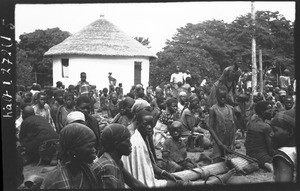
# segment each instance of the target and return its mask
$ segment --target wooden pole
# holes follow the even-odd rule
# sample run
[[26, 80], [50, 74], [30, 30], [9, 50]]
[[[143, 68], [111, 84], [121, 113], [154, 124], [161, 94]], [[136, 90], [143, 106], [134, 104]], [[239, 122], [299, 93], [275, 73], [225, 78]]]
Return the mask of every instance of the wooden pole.
[[221, 175], [217, 175], [220, 179], [216, 178], [218, 177], [213, 176], [209, 178], [208, 179], [205, 183], [205, 180], [201, 180], [191, 181], [191, 185], [193, 186], [202, 185], [209, 184], [207, 185], [223, 184], [221, 183], [226, 184], [227, 184], [227, 183], [230, 179], [234, 177], [235, 173], [235, 169], [232, 169], [230, 170], [226, 173]]
[[253, 30], [252, 43], [252, 91], [253, 93], [256, 92], [257, 82], [257, 72], [256, 55], [256, 47], [255, 32], [255, 28], [254, 30], [255, 24], [255, 12], [254, 1], [252, 1], [251, 4], [252, 23]]
[[200, 168], [196, 168], [192, 170], [186, 170], [178, 172], [172, 173], [182, 178], [185, 181], [191, 180], [190, 181], [201, 179], [204, 179], [213, 173], [214, 175], [226, 173], [229, 170], [227, 166], [226, 162], [218, 162], [220, 163], [216, 163], [205, 166]]
[[262, 51], [263, 50], [259, 49], [259, 67], [260, 81], [260, 92], [263, 93], [264, 82], [263, 79], [263, 73], [262, 58]]

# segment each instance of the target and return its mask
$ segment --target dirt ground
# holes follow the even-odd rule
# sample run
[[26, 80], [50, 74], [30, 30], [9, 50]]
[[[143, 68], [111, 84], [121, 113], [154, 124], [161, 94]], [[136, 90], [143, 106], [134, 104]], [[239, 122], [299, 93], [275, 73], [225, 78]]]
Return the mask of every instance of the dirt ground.
[[[257, 183], [272, 182], [272, 173], [266, 171], [262, 169], [260, 169], [257, 171], [252, 173], [245, 176], [241, 175], [237, 175], [240, 176], [237, 178], [234, 178], [238, 176], [236, 175], [234, 176], [233, 177], [231, 183], [230, 181], [231, 184], [250, 183]], [[55, 167], [47, 166], [38, 166], [35, 164], [32, 164], [25, 166], [23, 171], [25, 179], [25, 182], [29, 177], [33, 175], [39, 175], [37, 176], [45, 177], [49, 171], [53, 169]], [[199, 158], [200, 154], [200, 152], [188, 152], [188, 157], [195, 160]], [[240, 141], [241, 145], [241, 148], [235, 150], [238, 152], [245, 154], [245, 149], [243, 140]], [[213, 149], [208, 149], [203, 152], [204, 153], [208, 155], [209, 155], [212, 150]], [[157, 149], [157, 156], [159, 157], [161, 156], [161, 152]]]

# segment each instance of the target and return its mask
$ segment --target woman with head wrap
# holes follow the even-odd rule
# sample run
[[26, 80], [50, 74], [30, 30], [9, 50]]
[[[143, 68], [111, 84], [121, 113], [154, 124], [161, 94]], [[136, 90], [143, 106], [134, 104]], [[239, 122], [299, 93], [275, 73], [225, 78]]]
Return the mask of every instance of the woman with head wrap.
[[[25, 155], [26, 163], [37, 162], [40, 158], [40, 162], [44, 162], [48, 161], [51, 165], [51, 159], [54, 163], [57, 159], [57, 154], [47, 149], [43, 151], [46, 151], [41, 156], [40, 150], [41, 146], [47, 143], [55, 143], [58, 139], [58, 135], [51, 126], [45, 118], [41, 116], [35, 115], [34, 110], [32, 106], [26, 106], [22, 112], [23, 121], [21, 124], [19, 136], [20, 143], [25, 149]], [[43, 157], [46, 156], [46, 152], [48, 157]]]
[[96, 178], [93, 172], [88, 164], [91, 164], [96, 157], [96, 151], [95, 147], [96, 139], [95, 135], [91, 129], [86, 126], [82, 124], [77, 123], [73, 123], [66, 126], [61, 130], [59, 139], [61, 147], [61, 153], [60, 160], [56, 168], [51, 172], [47, 175], [41, 187], [43, 189], [94, 189], [99, 188]]
[[123, 164], [120, 157], [130, 155], [131, 151], [130, 133], [128, 129], [124, 126], [120, 124], [113, 123], [105, 127], [102, 133], [101, 137], [103, 146], [105, 151], [102, 156], [95, 161], [92, 168], [100, 184], [102, 184], [102, 188], [107, 189], [116, 189], [125, 188], [125, 183], [130, 187], [144, 187], [145, 185], [140, 182], [133, 177], [127, 170], [123, 168]]
[[273, 147], [276, 151], [273, 157], [274, 177], [275, 182], [294, 182], [296, 175], [296, 168], [297, 156], [296, 152], [295, 131], [295, 109], [290, 109], [290, 110], [279, 112], [275, 116], [271, 121], [271, 127], [273, 131], [272, 138]]
[[133, 107], [134, 102], [135, 102], [133, 98], [129, 97], [126, 97], [125, 99], [119, 102], [119, 106], [120, 112], [116, 115], [112, 121], [112, 123], [118, 123], [124, 125], [126, 127], [132, 123], [133, 122], [134, 116], [133, 112], [131, 110], [132, 105]]
[[[159, 168], [156, 164], [156, 156], [154, 147], [152, 139], [154, 123], [153, 125], [153, 117], [151, 111], [146, 109], [142, 109], [144, 110], [139, 111], [136, 116], [137, 122], [136, 121], [137, 128], [132, 136], [130, 140], [132, 144], [132, 151], [131, 155], [127, 156], [123, 156], [122, 159], [125, 168], [137, 179], [149, 187], [162, 187], [179, 185], [178, 183], [177, 177]], [[157, 176], [163, 179], [159, 180], [155, 178]]]
[[181, 113], [182, 109], [183, 109], [187, 102], [187, 96], [186, 92], [180, 92], [178, 98], [178, 107], [177, 105], [178, 109], [178, 112]]

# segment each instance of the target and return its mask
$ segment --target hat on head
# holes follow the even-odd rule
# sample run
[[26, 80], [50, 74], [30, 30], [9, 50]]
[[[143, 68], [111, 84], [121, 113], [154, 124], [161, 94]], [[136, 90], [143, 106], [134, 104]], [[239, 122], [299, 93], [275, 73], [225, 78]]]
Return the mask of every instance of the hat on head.
[[69, 124], [75, 121], [82, 120], [80, 121], [85, 121], [85, 117], [83, 113], [79, 111], [74, 111], [72, 112], [71, 112], [67, 115], [66, 120], [66, 124]]
[[182, 90], [179, 94], [179, 97], [186, 96], [187, 96], [187, 93], [183, 91]]

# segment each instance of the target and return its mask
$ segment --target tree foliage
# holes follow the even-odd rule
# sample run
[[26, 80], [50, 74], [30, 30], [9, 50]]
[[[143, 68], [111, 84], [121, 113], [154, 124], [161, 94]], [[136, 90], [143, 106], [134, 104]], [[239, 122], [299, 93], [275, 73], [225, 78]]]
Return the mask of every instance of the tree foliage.
[[148, 47], [146, 48], [150, 48], [152, 47], [148, 45], [150, 44], [149, 38], [139, 37], [135, 37], [133, 38], [142, 44], [142, 45]]
[[197, 82], [201, 82], [202, 78], [206, 75], [210, 80], [214, 81], [219, 77], [223, 69], [238, 60], [242, 62], [241, 69], [246, 72], [251, 71], [251, 41], [254, 34], [257, 44], [257, 59], [259, 50], [262, 49], [263, 57], [263, 64], [265, 71], [273, 67], [275, 72], [283, 71], [287, 67], [290, 71], [294, 71], [294, 25], [277, 12], [263, 11], [257, 11], [255, 23], [252, 21], [250, 12], [243, 16], [238, 17], [232, 22], [228, 24], [221, 20], [211, 20], [193, 24], [189, 23], [185, 26], [178, 29], [176, 34], [172, 38], [172, 40], [167, 40], [163, 51], [157, 53], [158, 59], [150, 62], [150, 84], [155, 85], [169, 82], [171, 74], [174, 72], [176, 65], [180, 65], [183, 70], [189, 69]]
[[25, 86], [31, 85], [33, 81], [42, 85], [42, 86], [47, 85], [52, 85], [52, 58], [44, 58], [44, 53], [50, 49], [53, 46], [58, 44], [70, 36], [70, 32], [62, 31], [58, 28], [51, 28], [53, 29], [39, 30], [35, 30], [34, 32], [21, 35], [19, 36], [20, 41], [17, 44], [17, 80], [18, 84], [27, 85]]

